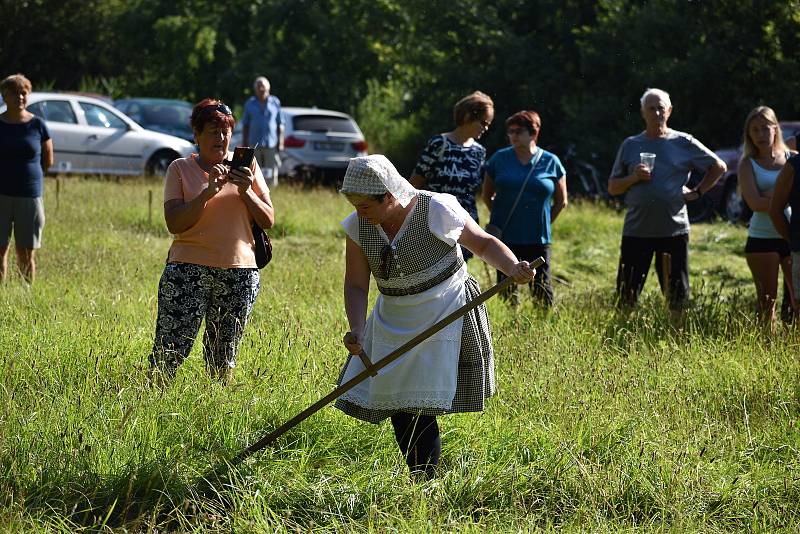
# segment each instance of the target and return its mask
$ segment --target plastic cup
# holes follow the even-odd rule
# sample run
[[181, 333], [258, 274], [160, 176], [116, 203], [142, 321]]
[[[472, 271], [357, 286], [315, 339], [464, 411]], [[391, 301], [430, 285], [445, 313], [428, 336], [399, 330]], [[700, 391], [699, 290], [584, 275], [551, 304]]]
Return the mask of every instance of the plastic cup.
[[643, 152], [640, 155], [640, 163], [646, 166], [648, 171], [652, 172], [654, 167], [656, 156], [657, 155], [653, 153]]

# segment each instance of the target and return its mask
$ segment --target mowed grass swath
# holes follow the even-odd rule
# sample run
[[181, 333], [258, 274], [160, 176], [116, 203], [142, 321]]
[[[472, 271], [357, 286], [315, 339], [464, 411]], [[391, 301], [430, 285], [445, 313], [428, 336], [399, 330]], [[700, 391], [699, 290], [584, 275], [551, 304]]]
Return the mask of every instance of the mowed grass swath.
[[[162, 391], [148, 387], [144, 371], [152, 341], [157, 286], [170, 240], [162, 220], [159, 181], [64, 180], [56, 205], [55, 181], [46, 181], [47, 226], [36, 285], [27, 289], [15, 276], [0, 292], [0, 531], [77, 531], [82, 529], [234, 531], [507, 531], [535, 529], [681, 531], [796, 531], [800, 526], [800, 365], [797, 357], [800, 338], [794, 330], [763, 335], [753, 320], [754, 292], [742, 253], [746, 230], [725, 224], [694, 226], [690, 246], [694, 303], [681, 326], [672, 324], [654, 279], [649, 281], [640, 306], [627, 317], [613, 312], [613, 297], [622, 215], [606, 207], [575, 203], [555, 223], [554, 274], [558, 277], [556, 313], [543, 314], [527, 300], [515, 311], [494, 298], [488, 304], [494, 330], [499, 391], [484, 414], [443, 416], [443, 475], [433, 482], [411, 483], [388, 424], [373, 427], [326, 408], [234, 470], [225, 483], [201, 484], [199, 477], [331, 390], [346, 356], [339, 340], [347, 329], [342, 302], [343, 234], [338, 223], [351, 209], [333, 190], [302, 190], [283, 185], [273, 192], [278, 224], [272, 233], [276, 258], [262, 273], [262, 289], [243, 341], [233, 386], [223, 388], [205, 376], [199, 342], [172, 386]], [[487, 289], [495, 275], [476, 260], [469, 268]], [[155, 203], [150, 217], [147, 196], [152, 189]]]

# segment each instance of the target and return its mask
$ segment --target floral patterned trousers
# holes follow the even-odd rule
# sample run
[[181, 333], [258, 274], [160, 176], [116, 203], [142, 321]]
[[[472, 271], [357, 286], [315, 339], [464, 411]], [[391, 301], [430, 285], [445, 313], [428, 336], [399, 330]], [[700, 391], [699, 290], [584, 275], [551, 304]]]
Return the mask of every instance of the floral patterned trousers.
[[151, 366], [160, 368], [171, 375], [189, 354], [203, 319], [205, 319], [205, 331], [203, 337], [204, 355], [208, 372], [221, 373], [235, 366], [235, 358], [245, 325], [248, 319], [260, 288], [259, 270], [252, 268], [217, 268], [185, 263], [168, 263], [161, 277], [158, 292], [158, 313], [154, 345], [150, 360]]

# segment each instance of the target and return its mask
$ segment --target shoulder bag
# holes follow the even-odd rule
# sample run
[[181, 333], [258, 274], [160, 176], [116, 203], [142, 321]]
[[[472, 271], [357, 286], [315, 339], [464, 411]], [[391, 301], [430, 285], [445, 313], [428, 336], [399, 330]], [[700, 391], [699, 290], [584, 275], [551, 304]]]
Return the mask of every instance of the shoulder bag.
[[252, 225], [252, 232], [255, 244], [255, 257], [257, 266], [260, 270], [267, 265], [272, 259], [272, 245], [269, 236], [264, 229], [254, 222]]

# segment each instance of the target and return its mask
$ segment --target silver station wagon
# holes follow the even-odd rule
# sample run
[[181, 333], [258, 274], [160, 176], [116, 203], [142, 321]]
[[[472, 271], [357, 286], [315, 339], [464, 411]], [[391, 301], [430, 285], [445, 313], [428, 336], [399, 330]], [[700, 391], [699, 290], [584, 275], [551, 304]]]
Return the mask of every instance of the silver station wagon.
[[28, 96], [27, 110], [45, 120], [53, 142], [56, 163], [48, 171], [55, 173], [126, 175], [163, 175], [171, 162], [178, 157], [187, 157], [195, 150], [194, 145], [183, 139], [145, 129], [118, 110], [101, 99], [66, 93], [33, 92]]
[[331, 183], [341, 179], [351, 158], [366, 155], [368, 146], [363, 134], [353, 118], [344, 113], [316, 108], [282, 107], [285, 132], [285, 149], [281, 156], [280, 174], [292, 176], [304, 181], [310, 180]]

